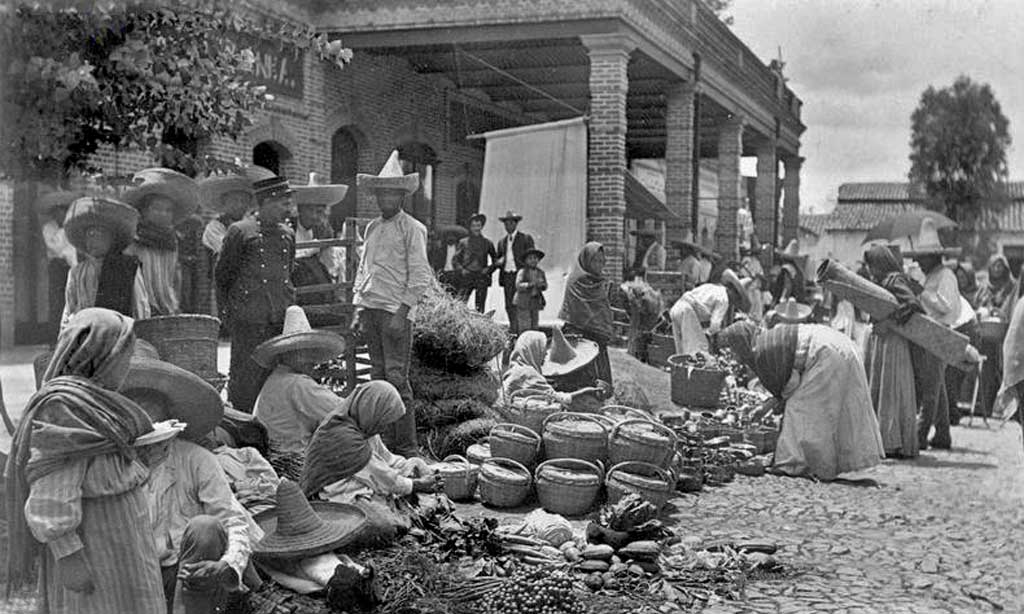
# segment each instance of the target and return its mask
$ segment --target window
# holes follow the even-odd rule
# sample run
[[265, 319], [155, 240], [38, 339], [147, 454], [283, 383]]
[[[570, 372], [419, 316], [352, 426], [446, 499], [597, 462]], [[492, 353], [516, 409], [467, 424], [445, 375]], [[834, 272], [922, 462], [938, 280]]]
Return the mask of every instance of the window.
[[265, 141], [256, 145], [253, 149], [253, 165], [260, 166], [266, 168], [280, 176], [285, 162], [291, 158], [290, 152], [282, 145], [273, 141]]

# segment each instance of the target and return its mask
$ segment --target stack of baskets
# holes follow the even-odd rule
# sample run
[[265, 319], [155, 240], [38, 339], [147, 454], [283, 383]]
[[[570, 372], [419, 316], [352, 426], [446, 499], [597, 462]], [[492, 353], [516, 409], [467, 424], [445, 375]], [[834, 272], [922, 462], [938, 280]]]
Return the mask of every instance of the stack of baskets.
[[593, 462], [606, 463], [608, 454], [608, 433], [611, 427], [611, 421], [601, 415], [560, 412], [545, 419], [542, 437], [546, 456], [553, 459], [570, 458]]
[[720, 397], [727, 375], [726, 371], [699, 368], [685, 364], [686, 355], [674, 355], [669, 358], [671, 374], [671, 399], [673, 403], [688, 407], [714, 407], [718, 405]]
[[199, 376], [219, 390], [223, 388], [228, 378], [217, 371], [217, 351], [219, 340], [220, 320], [211, 316], [199, 314], [181, 314], [170, 316], [162, 316], [136, 321], [134, 325], [134, 331], [138, 338], [147, 341], [157, 349], [160, 358]]

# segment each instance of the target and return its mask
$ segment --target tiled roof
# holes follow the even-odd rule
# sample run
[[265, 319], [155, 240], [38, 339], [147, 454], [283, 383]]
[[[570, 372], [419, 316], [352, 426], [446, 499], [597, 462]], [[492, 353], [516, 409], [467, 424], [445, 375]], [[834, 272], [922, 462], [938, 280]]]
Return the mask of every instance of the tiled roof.
[[861, 183], [848, 183], [840, 185], [838, 192], [838, 203], [853, 201], [859, 202], [880, 201], [910, 201], [909, 184], [905, 183], [883, 182], [863, 182]]
[[827, 223], [830, 218], [831, 213], [825, 214], [801, 214], [799, 220], [799, 227], [819, 237], [823, 235], [826, 228]]
[[[887, 203], [866, 203], [860, 204], [840, 203], [830, 214], [802, 215], [800, 225], [820, 236], [827, 231], [866, 232], [881, 222], [891, 217], [907, 211], [924, 208], [922, 205], [908, 203], [901, 204]], [[995, 227], [1004, 232], [1024, 232], [1024, 198], [1016, 198], [999, 213]]]

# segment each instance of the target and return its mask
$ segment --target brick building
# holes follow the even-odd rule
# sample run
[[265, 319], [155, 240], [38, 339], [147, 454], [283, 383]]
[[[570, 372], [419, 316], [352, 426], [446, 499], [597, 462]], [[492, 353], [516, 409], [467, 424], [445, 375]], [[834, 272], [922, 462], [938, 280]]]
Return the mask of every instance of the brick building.
[[[668, 240], [679, 237], [701, 219], [700, 170], [710, 164], [717, 183], [712, 241], [721, 253], [737, 252], [736, 212], [748, 192], [740, 173], [740, 156], [757, 156], [756, 203], [767, 203], [752, 210], [760, 240], [796, 237], [798, 223], [801, 121], [799, 100], [786, 86], [779, 68], [766, 66], [699, 0], [524, 0], [512, 3], [495, 0], [352, 0], [340, 4], [316, 0], [246, 0], [245, 8], [273, 19], [310, 24], [356, 51], [354, 60], [343, 70], [270, 42], [252, 41], [258, 57], [257, 76], [277, 98], [238, 142], [219, 139], [202, 146], [213, 154], [268, 166], [300, 183], [314, 170], [353, 187], [337, 216], [374, 214], [372, 199], [354, 189], [356, 172], [377, 172], [391, 150], [398, 148], [408, 170], [418, 170], [424, 178], [424, 188], [413, 197], [412, 213], [429, 225], [465, 220], [478, 206], [484, 152], [482, 143], [466, 136], [500, 128], [588, 115], [589, 141], [587, 236], [608, 246], [609, 271], [620, 271], [627, 249], [627, 197], [637, 191], [627, 172], [631, 160], [660, 159], [664, 166], [664, 200], [670, 213]], [[0, 272], [12, 263], [16, 289], [0, 301], [1, 344], [39, 342], [40, 323], [46, 322], [45, 252], [30, 204], [34, 190], [19, 189], [6, 201], [0, 191], [0, 223], [13, 222], [14, 240], [0, 233]], [[100, 161], [112, 172], [126, 174], [153, 163], [138, 154], [105, 152]], [[781, 213], [777, 206], [780, 182], [783, 195]]]

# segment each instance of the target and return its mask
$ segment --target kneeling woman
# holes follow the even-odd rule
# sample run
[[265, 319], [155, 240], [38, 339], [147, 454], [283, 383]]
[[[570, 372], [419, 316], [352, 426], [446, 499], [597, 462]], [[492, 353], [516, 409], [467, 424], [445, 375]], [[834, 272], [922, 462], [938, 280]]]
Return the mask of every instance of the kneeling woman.
[[783, 410], [782, 425], [774, 457], [774, 470], [785, 475], [831, 480], [843, 473], [865, 469], [879, 464], [884, 454], [878, 423], [874, 413], [866, 375], [854, 342], [839, 332], [822, 325], [781, 325], [763, 332], [750, 322], [740, 322], [729, 327], [720, 334], [719, 341], [755, 372], [764, 387], [781, 402], [776, 405]]
[[588, 395], [603, 395], [603, 390], [596, 387], [586, 387], [571, 393], [556, 391], [541, 371], [548, 355], [548, 342], [544, 333], [537, 331], [527, 331], [519, 334], [509, 359], [509, 365], [502, 377], [503, 392], [507, 399], [514, 393], [521, 390], [533, 390], [545, 393], [554, 401], [567, 408], [578, 398]]
[[406, 458], [391, 453], [380, 439], [380, 434], [405, 415], [406, 409], [396, 388], [386, 381], [373, 381], [357, 387], [343, 403], [326, 417], [314, 433], [306, 451], [306, 461], [301, 479], [301, 486], [307, 497], [356, 505], [365, 509], [371, 521], [385, 525], [378, 528], [391, 530], [408, 529], [408, 521], [401, 512], [402, 506], [401, 498], [414, 493], [434, 493], [443, 489], [443, 480], [432, 473], [421, 458]]

